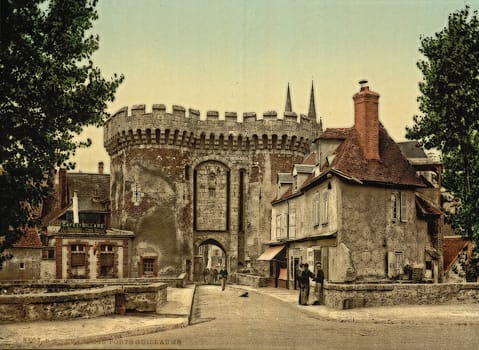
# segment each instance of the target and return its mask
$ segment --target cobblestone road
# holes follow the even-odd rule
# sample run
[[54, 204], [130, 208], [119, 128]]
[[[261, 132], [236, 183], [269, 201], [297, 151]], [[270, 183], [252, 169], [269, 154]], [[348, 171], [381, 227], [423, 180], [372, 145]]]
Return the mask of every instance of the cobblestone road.
[[369, 349], [456, 349], [477, 349], [479, 345], [479, 325], [417, 325], [395, 324], [354, 323], [321, 320], [303, 312], [298, 308], [270, 297], [253, 292], [249, 292], [249, 297], [245, 298], [238, 296], [244, 292], [237, 289], [227, 288], [223, 293], [219, 286], [200, 286], [197, 290], [191, 325], [185, 328], [166, 331], [142, 336], [122, 338], [100, 344], [85, 344], [82, 348], [168, 348], [207, 349]]

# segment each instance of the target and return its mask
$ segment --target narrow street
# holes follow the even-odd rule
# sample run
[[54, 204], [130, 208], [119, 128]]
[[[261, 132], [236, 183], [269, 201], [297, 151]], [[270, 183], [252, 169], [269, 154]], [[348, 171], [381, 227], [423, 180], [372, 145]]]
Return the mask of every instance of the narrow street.
[[85, 344], [75, 348], [143, 348], [230, 349], [337, 349], [451, 349], [476, 349], [479, 345], [479, 325], [427, 325], [358, 323], [327, 321], [315, 318], [288, 304], [267, 296], [251, 292], [248, 297], [240, 297], [242, 291], [229, 287], [222, 293], [220, 286], [199, 286], [196, 293], [192, 321], [190, 326], [147, 335], [121, 338], [97, 344]]

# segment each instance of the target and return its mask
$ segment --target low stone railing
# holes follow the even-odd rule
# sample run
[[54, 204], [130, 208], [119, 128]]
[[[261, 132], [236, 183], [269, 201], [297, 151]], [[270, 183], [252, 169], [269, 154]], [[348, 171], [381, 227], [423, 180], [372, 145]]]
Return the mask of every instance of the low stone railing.
[[479, 284], [475, 283], [463, 283], [451, 284], [447, 283], [433, 284], [390, 283], [386, 284], [343, 284], [325, 283], [323, 295], [323, 302], [326, 306], [338, 309], [347, 309], [361, 307], [388, 306], [397, 305], [456, 304], [479, 303]]
[[167, 284], [163, 283], [137, 284], [130, 284], [105, 286], [101, 281], [84, 283], [46, 283], [24, 284], [17, 283], [12, 285], [5, 283], [0, 284], [1, 291], [0, 300], [0, 321], [17, 321], [50, 320], [78, 318], [87, 318], [117, 314], [123, 314], [128, 311], [147, 312], [159, 312], [159, 306], [167, 302]]
[[244, 285], [258, 288], [261, 287], [265, 287], [269, 286], [270, 280], [270, 278], [259, 275], [248, 274], [244, 273], [235, 273], [236, 283], [240, 285]]

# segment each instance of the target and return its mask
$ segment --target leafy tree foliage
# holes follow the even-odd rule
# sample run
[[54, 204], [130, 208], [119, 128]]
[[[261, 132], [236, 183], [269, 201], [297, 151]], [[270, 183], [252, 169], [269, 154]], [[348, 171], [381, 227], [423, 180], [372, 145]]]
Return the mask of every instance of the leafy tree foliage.
[[99, 36], [91, 34], [92, 24], [98, 17], [95, 0], [0, 0], [1, 31], [0, 36], [0, 164], [3, 169], [0, 179], [0, 238], [3, 242], [0, 246], [0, 261], [5, 258], [4, 251], [17, 240], [23, 227], [34, 224], [35, 211], [52, 187], [50, 174], [55, 167], [64, 166], [70, 169], [75, 165], [68, 161], [78, 147], [88, 146], [92, 141], [80, 142], [74, 139], [86, 125], [101, 126], [107, 116], [105, 111], [107, 102], [113, 101], [115, 92], [124, 77], [115, 75], [106, 81], [90, 58], [99, 46]]
[[479, 22], [476, 11], [472, 11], [467, 6], [449, 15], [446, 27], [430, 37], [421, 37], [420, 53], [425, 57], [416, 64], [423, 74], [423, 80], [419, 85], [421, 94], [418, 98], [419, 108], [422, 114], [414, 117], [414, 125], [407, 129], [407, 138], [418, 139], [428, 149], [435, 148], [441, 151], [444, 168], [443, 185], [460, 199], [461, 205], [458, 211], [446, 218], [469, 238], [479, 244], [479, 74]]

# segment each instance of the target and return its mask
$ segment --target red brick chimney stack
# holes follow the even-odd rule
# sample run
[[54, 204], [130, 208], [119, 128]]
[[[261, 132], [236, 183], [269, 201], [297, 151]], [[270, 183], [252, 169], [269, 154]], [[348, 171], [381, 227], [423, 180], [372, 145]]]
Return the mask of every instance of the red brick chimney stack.
[[355, 123], [355, 128], [357, 132], [359, 140], [359, 144], [362, 150], [364, 157], [368, 160], [380, 160], [379, 147], [379, 121], [378, 108], [380, 95], [377, 93], [370, 90], [366, 80], [360, 81], [361, 87], [360, 91], [353, 96], [354, 103]]
[[67, 171], [63, 168], [59, 168], [58, 171], [58, 189], [57, 196], [58, 194], [57, 203], [58, 209], [62, 209], [65, 208], [69, 201], [68, 197], [67, 188], [67, 182], [66, 175]]
[[104, 172], [104, 164], [103, 162], [99, 162], [98, 165], [98, 172], [99, 174], [103, 174]]

